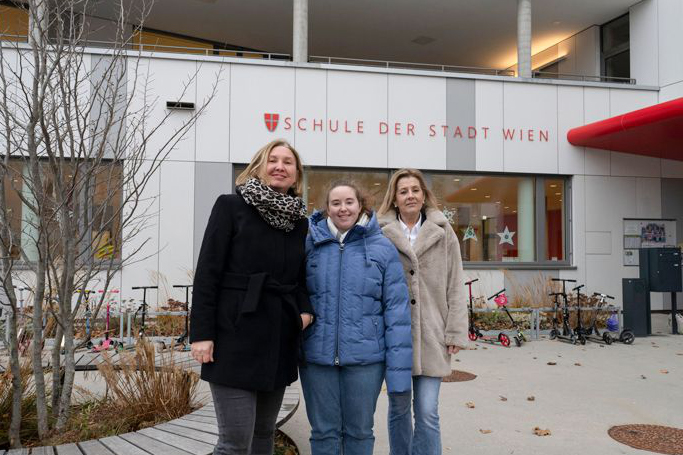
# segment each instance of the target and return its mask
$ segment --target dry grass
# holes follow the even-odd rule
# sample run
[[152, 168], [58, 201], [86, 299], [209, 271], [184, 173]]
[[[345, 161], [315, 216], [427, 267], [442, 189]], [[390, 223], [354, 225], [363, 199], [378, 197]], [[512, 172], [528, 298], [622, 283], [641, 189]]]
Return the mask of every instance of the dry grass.
[[127, 355], [123, 354], [119, 363], [115, 366], [105, 354], [106, 361], [97, 366], [107, 384], [109, 399], [105, 401], [108, 412], [113, 416], [117, 426], [126, 428], [126, 431], [132, 431], [162, 422], [177, 418], [192, 412], [199, 379], [196, 374], [174, 365], [173, 353], [164, 358], [160, 367], [155, 366], [155, 352], [152, 344], [145, 342], [139, 342], [134, 353]]
[[[22, 398], [22, 403], [21, 407], [22, 415], [22, 419], [20, 435], [22, 441], [37, 439], [36, 397], [32, 370], [30, 361], [24, 361], [21, 366]], [[9, 428], [11, 419], [12, 399], [12, 376], [7, 365], [7, 371], [0, 374], [0, 450], [9, 448]]]
[[533, 308], [552, 307], [553, 303], [552, 298], [549, 293], [561, 290], [556, 283], [552, 282], [550, 278], [539, 271], [529, 282], [521, 283], [515, 278], [514, 274], [504, 269], [503, 271], [506, 281], [510, 283], [508, 295], [510, 307], [529, 307]]

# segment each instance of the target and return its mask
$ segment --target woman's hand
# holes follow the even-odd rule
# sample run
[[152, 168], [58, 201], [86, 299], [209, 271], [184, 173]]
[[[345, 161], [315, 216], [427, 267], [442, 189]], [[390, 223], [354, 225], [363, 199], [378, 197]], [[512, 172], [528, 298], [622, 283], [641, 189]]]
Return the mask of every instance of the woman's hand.
[[449, 356], [450, 355], [456, 354], [459, 352], [461, 348], [454, 345], [448, 345], [447, 347]]
[[313, 317], [311, 314], [307, 313], [301, 313], [300, 315], [302, 322], [302, 330], [306, 329], [313, 321]]
[[201, 364], [204, 363], [214, 362], [213, 356], [214, 342], [210, 340], [207, 341], [201, 341], [195, 342], [191, 344], [191, 354], [194, 359]]

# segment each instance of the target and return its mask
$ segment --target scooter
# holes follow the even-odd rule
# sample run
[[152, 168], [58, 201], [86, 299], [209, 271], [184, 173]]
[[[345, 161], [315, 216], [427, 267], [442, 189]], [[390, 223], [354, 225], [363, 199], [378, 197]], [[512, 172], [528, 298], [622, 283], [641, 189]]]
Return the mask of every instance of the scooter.
[[[110, 311], [111, 299], [108, 298], [106, 308], [106, 318], [105, 335], [105, 339], [100, 341], [98, 345], [92, 348], [92, 352], [100, 352], [108, 350], [111, 348], [117, 350], [119, 347], [120, 342], [110, 337], [110, 332], [112, 331], [110, 328]], [[107, 291], [107, 294], [114, 294], [120, 292], [117, 290]], [[105, 290], [99, 290], [98, 293], [103, 293]]]
[[[607, 328], [600, 334], [597, 325], [597, 313], [605, 304], [607, 299], [614, 299], [614, 297], [606, 294], [599, 293], [595, 293], [592, 295], [599, 298], [596, 308], [596, 315], [593, 321], [593, 330], [597, 337], [609, 345], [616, 341], [626, 344], [633, 344], [635, 337], [634, 332], [628, 328], [624, 328], [621, 332], [612, 332]], [[616, 337], [612, 334], [616, 333]]]
[[582, 323], [581, 308], [581, 289], [586, 286], [583, 284], [572, 289], [572, 291], [576, 291], [577, 295], [577, 323], [574, 329], [574, 333], [583, 346], [586, 342], [586, 336], [590, 333], [588, 329], [583, 327]]
[[135, 313], [133, 317], [135, 318], [140, 311], [142, 317], [140, 330], [138, 334], [139, 338], [144, 338], [145, 334], [145, 319], [148, 312], [147, 308], [149, 306], [146, 301], [146, 295], [147, 289], [158, 289], [158, 286], [139, 286], [130, 288], [133, 290], [138, 290], [143, 289], [143, 298], [142, 303]]
[[91, 326], [92, 312], [89, 303], [89, 295], [96, 291], [85, 289], [79, 289], [75, 291], [83, 294], [85, 298], [85, 318], [86, 332], [85, 336], [86, 338], [86, 342], [85, 347], [89, 350], [93, 350], [93, 344], [91, 338]]
[[178, 338], [175, 341], [171, 346], [167, 346], [164, 341], [157, 341], [157, 352], [162, 352], [169, 349], [173, 349], [182, 352], [187, 352], [191, 350], [189, 342], [189, 292], [193, 285], [173, 285], [174, 288], [185, 288], [185, 329], [183, 334]]
[[469, 289], [469, 310], [470, 316], [468, 336], [471, 341], [479, 340], [493, 344], [498, 343], [505, 347], [510, 347], [510, 340], [509, 336], [502, 332], [499, 333], [497, 337], [485, 335], [477, 328], [474, 322], [473, 302], [472, 285], [475, 282], [479, 279], [475, 279], [464, 283]]
[[[566, 291], [566, 283], [569, 282], [576, 283], [576, 280], [564, 279], [559, 279], [553, 278], [552, 281], [562, 282], [562, 292], [554, 293], [550, 293], [549, 295], [554, 297], [554, 307], [553, 328], [550, 332], [550, 339], [552, 340], [557, 339], [570, 342], [576, 345], [578, 341], [585, 345], [585, 337], [579, 339], [569, 325], [569, 314], [568, 299]], [[559, 322], [557, 315], [559, 308], [558, 296], [563, 298], [562, 316], [563, 315], [562, 330], [560, 334]]]
[[508, 299], [505, 293], [505, 288], [488, 298], [490, 301], [492, 298], [499, 308], [502, 308], [508, 316], [516, 333], [516, 334], [513, 338], [517, 347], [521, 347], [522, 343], [527, 341], [525, 335], [511, 315], [511, 314], [507, 308]]

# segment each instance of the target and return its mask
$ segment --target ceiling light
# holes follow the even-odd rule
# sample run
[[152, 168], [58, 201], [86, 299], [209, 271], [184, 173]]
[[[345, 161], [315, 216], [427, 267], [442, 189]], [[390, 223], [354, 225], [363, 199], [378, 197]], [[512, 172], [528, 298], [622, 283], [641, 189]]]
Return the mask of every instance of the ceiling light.
[[501, 204], [501, 201], [497, 201], [494, 203], [498, 204]]
[[485, 195], [485, 198], [489, 198], [492, 196], [488, 195]]
[[561, 192], [556, 192], [555, 195], [560, 196], [561, 194]]
[[550, 186], [551, 188], [555, 188], [558, 186], [555, 184], [551, 184]]
[[482, 220], [487, 220], [487, 216], [483, 215], [482, 218]]
[[456, 182], [460, 182], [461, 179], [457, 178], [454, 178], [453, 181]]
[[517, 213], [517, 211], [515, 210], [513, 210], [513, 213]]
[[470, 188], [471, 191], [477, 191], [477, 188]]
[[415, 38], [410, 42], [420, 45], [426, 45], [431, 43], [435, 41], [435, 39], [431, 37], [425, 36], [419, 36]]
[[377, 182], [372, 185], [376, 186], [380, 186], [381, 184], [382, 183], [377, 183]]
[[509, 209], [509, 206], [505, 206], [504, 209]]

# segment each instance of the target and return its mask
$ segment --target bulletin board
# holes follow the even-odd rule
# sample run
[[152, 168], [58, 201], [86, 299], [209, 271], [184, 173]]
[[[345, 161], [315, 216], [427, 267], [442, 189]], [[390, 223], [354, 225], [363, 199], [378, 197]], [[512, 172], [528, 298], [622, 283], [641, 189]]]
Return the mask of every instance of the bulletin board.
[[677, 245], [676, 232], [676, 220], [672, 219], [645, 219], [625, 218], [623, 221], [623, 246], [624, 252], [623, 265], [628, 266], [639, 266], [639, 249], [644, 248], [669, 247], [674, 247]]

